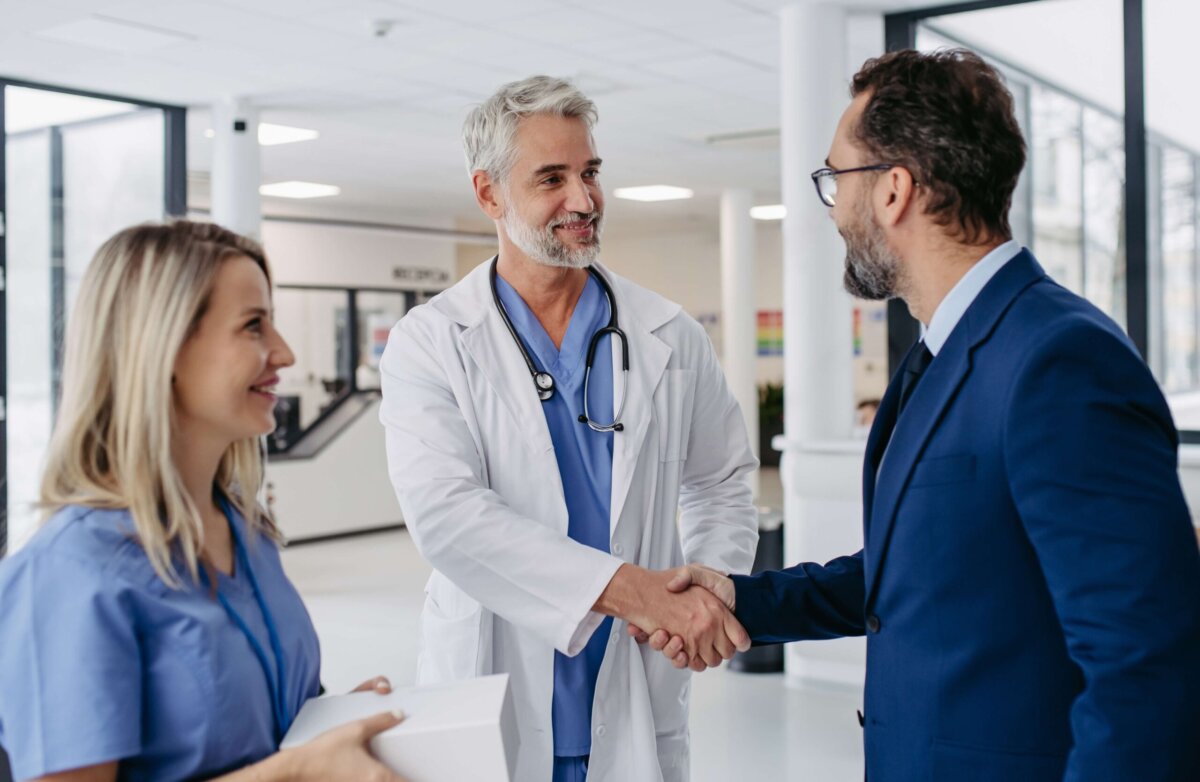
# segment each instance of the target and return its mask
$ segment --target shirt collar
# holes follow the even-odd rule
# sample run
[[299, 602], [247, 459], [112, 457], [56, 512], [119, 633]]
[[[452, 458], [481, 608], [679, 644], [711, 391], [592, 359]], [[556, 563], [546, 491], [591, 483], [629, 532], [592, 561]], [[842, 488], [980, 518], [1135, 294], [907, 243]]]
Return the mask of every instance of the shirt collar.
[[933, 355], [937, 355], [966, 311], [994, 275], [1009, 261], [1021, 252], [1021, 246], [1016, 240], [1010, 240], [993, 249], [971, 268], [945, 297], [934, 313], [924, 334], [925, 345]]

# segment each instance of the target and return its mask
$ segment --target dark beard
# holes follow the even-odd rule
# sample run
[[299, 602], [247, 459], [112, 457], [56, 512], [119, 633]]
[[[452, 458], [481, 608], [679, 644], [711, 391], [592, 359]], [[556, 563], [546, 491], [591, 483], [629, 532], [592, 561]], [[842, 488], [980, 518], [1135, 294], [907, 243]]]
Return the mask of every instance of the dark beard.
[[843, 283], [845, 290], [856, 298], [875, 301], [893, 298], [897, 295], [900, 278], [900, 265], [899, 260], [888, 245], [881, 229], [867, 209], [864, 200], [855, 209], [857, 224], [851, 228], [839, 229], [846, 246], [845, 268]]

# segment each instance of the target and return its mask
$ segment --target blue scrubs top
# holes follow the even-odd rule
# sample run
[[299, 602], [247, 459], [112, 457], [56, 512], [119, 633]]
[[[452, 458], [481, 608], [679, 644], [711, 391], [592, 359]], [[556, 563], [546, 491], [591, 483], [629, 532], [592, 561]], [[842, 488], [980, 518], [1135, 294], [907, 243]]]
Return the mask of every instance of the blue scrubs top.
[[[0, 743], [8, 752], [17, 780], [118, 760], [120, 780], [164, 780], [214, 776], [260, 760], [278, 750], [268, 679], [248, 640], [208, 589], [184, 576], [184, 588], [172, 591], [159, 579], [133, 535], [134, 526], [128, 512], [72, 506], [57, 512], [23, 550], [0, 563]], [[319, 688], [319, 640], [302, 601], [284, 573], [275, 543], [252, 533], [235, 511], [230, 520], [246, 545], [246, 557], [276, 625], [284, 657], [288, 723]], [[246, 574], [239, 565], [232, 579], [218, 573], [218, 588], [263, 647], [274, 677], [275, 661], [264, 619]]]
[[[541, 371], [548, 371], [554, 378], [557, 392], [542, 406], [551, 436], [563, 486], [569, 519], [568, 534], [571, 539], [609, 553], [613, 434], [596, 432], [577, 420], [583, 412], [583, 394], [586, 354], [594, 333], [607, 325], [610, 316], [607, 299], [601, 286], [590, 276], [575, 308], [559, 350], [517, 292], [504, 279], [497, 277], [498, 293], [520, 337]], [[592, 708], [597, 678], [611, 631], [612, 618], [607, 618], [596, 630], [581, 653], [572, 659], [556, 651], [552, 710], [555, 756], [576, 757], [590, 754]], [[594, 419], [610, 423], [613, 405], [612, 353], [608, 334], [599, 341], [591, 375], [588, 405]]]

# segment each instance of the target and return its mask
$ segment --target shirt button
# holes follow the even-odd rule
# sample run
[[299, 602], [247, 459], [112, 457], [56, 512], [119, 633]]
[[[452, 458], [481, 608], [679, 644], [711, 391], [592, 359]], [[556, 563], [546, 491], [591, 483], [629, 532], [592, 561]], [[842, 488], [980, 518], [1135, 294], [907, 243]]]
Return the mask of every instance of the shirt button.
[[615, 630], [614, 630], [610, 637], [610, 643], [614, 645], [618, 643], [620, 632]]
[[619, 544], [613, 546], [612, 552], [619, 556], [623, 554], [623, 547]]
[[867, 617], [866, 624], [867, 629], [872, 633], [878, 633], [881, 627], [881, 623], [879, 618], [876, 614], [872, 614]]
[[602, 737], [606, 734], [606, 729], [604, 725], [601, 725], [596, 728], [596, 732], [597, 736]]

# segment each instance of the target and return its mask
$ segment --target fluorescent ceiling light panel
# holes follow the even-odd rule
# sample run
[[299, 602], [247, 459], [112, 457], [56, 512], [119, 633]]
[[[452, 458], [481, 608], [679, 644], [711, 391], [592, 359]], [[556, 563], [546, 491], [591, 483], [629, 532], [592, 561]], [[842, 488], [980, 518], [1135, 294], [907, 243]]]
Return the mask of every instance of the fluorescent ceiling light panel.
[[318, 138], [320, 134], [316, 130], [266, 123], [260, 123], [258, 127], [258, 143], [263, 146], [269, 146], [314, 140]]
[[[319, 138], [319, 132], [315, 130], [265, 123], [259, 123], [258, 130], [258, 143], [262, 146], [272, 146], [314, 140]], [[205, 138], [210, 139], [215, 138], [215, 131], [211, 128], [204, 131]]]
[[616, 188], [613, 192], [617, 198], [646, 202], [691, 199], [694, 194], [691, 189], [665, 185], [651, 185], [647, 186]]
[[339, 187], [331, 185], [299, 181], [288, 181], [263, 185], [258, 189], [261, 195], [266, 196], [299, 199], [326, 197], [339, 195], [341, 191]]
[[8, 87], [5, 91], [5, 130], [9, 133], [14, 133], [137, 111], [138, 107], [132, 104], [45, 90], [19, 87]]
[[193, 36], [173, 31], [100, 15], [88, 17], [46, 29], [36, 33], [39, 37], [118, 53], [135, 53], [151, 51], [194, 40]]
[[782, 220], [786, 215], [786, 207], [782, 204], [776, 204], [772, 205], [763, 205], [750, 208], [750, 216], [754, 219], [767, 221], [768, 220]]

